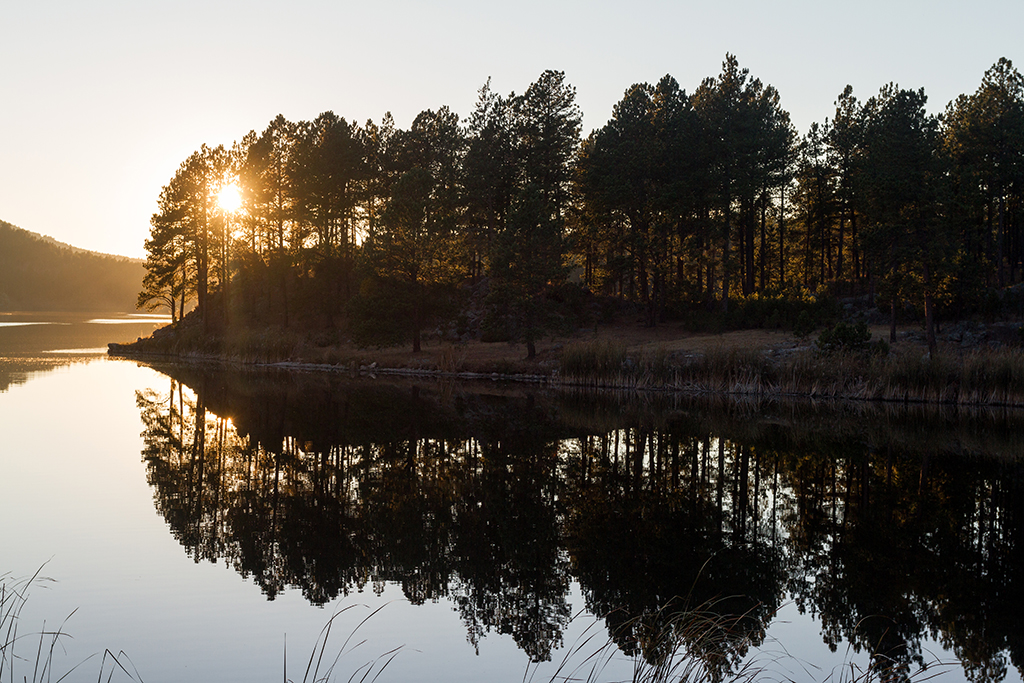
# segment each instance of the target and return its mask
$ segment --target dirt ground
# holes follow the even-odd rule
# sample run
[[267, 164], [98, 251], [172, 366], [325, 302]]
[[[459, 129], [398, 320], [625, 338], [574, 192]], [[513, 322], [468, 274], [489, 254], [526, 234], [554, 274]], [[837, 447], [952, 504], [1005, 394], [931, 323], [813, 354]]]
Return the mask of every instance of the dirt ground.
[[470, 342], [454, 346], [449, 343], [431, 341], [424, 344], [420, 353], [414, 355], [409, 346], [386, 349], [367, 349], [353, 354], [361, 363], [376, 362], [382, 367], [441, 368], [454, 364], [458, 369], [470, 371], [490, 371], [496, 368], [519, 372], [545, 372], [554, 367], [563, 348], [569, 344], [599, 340], [606, 340], [624, 344], [630, 352], [663, 350], [674, 353], [702, 353], [712, 350], [750, 349], [781, 350], [807, 346], [812, 341], [798, 338], [790, 332], [769, 330], [745, 330], [713, 334], [687, 332], [681, 325], [669, 323], [653, 328], [646, 328], [637, 324], [614, 324], [580, 332], [572, 337], [545, 338], [537, 343], [537, 357], [531, 361], [526, 361], [526, 348], [524, 344]]
[[[628, 352], [650, 352], [662, 350], [675, 354], [704, 353], [713, 350], [760, 350], [778, 353], [790, 352], [810, 347], [818, 336], [817, 332], [801, 339], [789, 331], [756, 329], [714, 333], [695, 333], [686, 331], [680, 323], [670, 323], [651, 328], [631, 323], [618, 323], [580, 331], [574, 336], [546, 338], [537, 343], [537, 357], [530, 361], [526, 360], [526, 347], [522, 344], [469, 342], [457, 345], [431, 340], [425, 342], [420, 353], [413, 354], [410, 346], [380, 349], [351, 350], [351, 359], [363, 364], [375, 362], [381, 367], [439, 369], [484, 372], [547, 373], [556, 367], [562, 350], [566, 345], [597, 340], [608, 340], [626, 345]], [[919, 326], [898, 327], [901, 347], [920, 347], [924, 352], [923, 334]], [[874, 339], [888, 339], [889, 327], [883, 325], [870, 327]]]

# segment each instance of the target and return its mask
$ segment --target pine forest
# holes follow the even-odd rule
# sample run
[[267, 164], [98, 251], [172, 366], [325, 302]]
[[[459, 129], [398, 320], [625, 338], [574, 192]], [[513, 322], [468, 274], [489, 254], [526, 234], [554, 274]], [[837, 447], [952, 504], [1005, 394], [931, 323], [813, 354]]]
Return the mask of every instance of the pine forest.
[[837, 95], [833, 116], [796, 131], [778, 93], [727, 55], [720, 72], [687, 91], [672, 77], [628, 87], [605, 125], [585, 136], [575, 90], [560, 71], [546, 71], [521, 94], [500, 95], [485, 83], [467, 119], [444, 106], [422, 111], [405, 131], [389, 117], [360, 124], [329, 112], [299, 123], [278, 116], [261, 132], [252, 131], [230, 146], [203, 146], [185, 160], [160, 194], [152, 221], [141, 306], [169, 311], [177, 321], [189, 311], [210, 337], [231, 327], [303, 329], [366, 346], [409, 344], [418, 351], [425, 336], [523, 342], [532, 357], [537, 339], [553, 331], [595, 324], [608, 306], [627, 306], [646, 327], [689, 318], [729, 326], [794, 327], [800, 306], [836, 296], [868, 296], [890, 317], [916, 315], [935, 349], [935, 325], [1004, 304], [1024, 274], [1024, 77], [1004, 58], [984, 73], [977, 91], [951, 101], [940, 115], [928, 113], [926, 92], [888, 84], [866, 97], [847, 86]]

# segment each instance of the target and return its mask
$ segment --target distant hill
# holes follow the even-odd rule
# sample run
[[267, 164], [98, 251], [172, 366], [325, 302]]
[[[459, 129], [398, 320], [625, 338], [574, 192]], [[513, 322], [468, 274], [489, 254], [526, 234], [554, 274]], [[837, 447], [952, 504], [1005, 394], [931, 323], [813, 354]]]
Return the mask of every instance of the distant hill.
[[132, 311], [140, 290], [145, 269], [141, 260], [102, 254], [73, 247], [0, 221], [0, 310], [41, 311]]

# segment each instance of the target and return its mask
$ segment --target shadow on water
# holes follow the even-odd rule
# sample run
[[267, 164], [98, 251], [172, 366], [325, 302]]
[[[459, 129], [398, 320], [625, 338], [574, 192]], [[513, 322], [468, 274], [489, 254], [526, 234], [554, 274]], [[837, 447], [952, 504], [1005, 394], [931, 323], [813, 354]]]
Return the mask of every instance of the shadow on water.
[[695, 636], [690, 648], [717, 680], [726, 677], [762, 642], [778, 608], [788, 600], [819, 620], [825, 643], [867, 652], [897, 680], [908, 679], [927, 658], [921, 643], [932, 636], [960, 659], [970, 680], [996, 681], [1024, 665], [1024, 591], [1022, 585], [1024, 510], [1024, 412], [992, 411], [966, 414], [887, 407], [704, 403], [668, 396], [566, 395], [519, 387], [418, 384], [312, 375], [169, 367], [166, 390], [139, 392], [137, 402], [145, 426], [143, 455], [159, 512], [194, 560], [222, 560], [257, 583], [270, 600], [292, 586], [317, 606], [353, 591], [395, 582], [413, 604], [445, 598], [455, 606], [474, 646], [490, 631], [510, 635], [535, 663], [550, 659], [572, 617], [567, 599], [571, 581], [579, 582], [589, 612], [603, 616], [610, 637], [621, 650], [657, 664], [682, 611], [713, 613], [717, 637]]

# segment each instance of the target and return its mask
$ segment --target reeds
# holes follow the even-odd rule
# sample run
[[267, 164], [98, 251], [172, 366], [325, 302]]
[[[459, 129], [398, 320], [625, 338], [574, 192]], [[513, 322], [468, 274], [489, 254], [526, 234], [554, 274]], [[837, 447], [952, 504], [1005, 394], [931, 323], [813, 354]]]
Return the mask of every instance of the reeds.
[[842, 352], [824, 353], [810, 349], [777, 358], [755, 350], [719, 350], [687, 356], [673, 356], [660, 349], [631, 354], [622, 346], [603, 341], [573, 344], [563, 351], [562, 368], [555, 384], [568, 387], [665, 390], [768, 398], [775, 397], [795, 397], [975, 406], [1024, 406], [1024, 350], [1010, 348], [931, 356], [916, 349], [903, 349], [884, 355], [862, 352]]
[[569, 343], [561, 352], [561, 376], [565, 382], [576, 381], [587, 384], [591, 383], [598, 387], [605, 382], [613, 382], [622, 378], [627, 358], [626, 345], [608, 340]]
[[569, 345], [563, 352], [561, 368], [557, 383], [561, 385], [598, 388], [655, 389], [689, 390], [702, 392], [725, 393], [761, 392], [765, 381], [772, 381], [773, 366], [758, 352], [736, 350], [720, 351], [680, 358], [674, 357], [662, 347], [628, 355], [625, 346], [611, 342], [594, 341]]
[[[916, 670], [911, 671], [907, 662], [891, 658], [882, 653], [871, 653], [866, 664], [856, 663], [854, 647], [848, 648], [845, 661], [825, 676], [817, 667], [798, 660], [785, 650], [773, 652], [763, 646], [764, 632], [750, 621], [758, 618], [752, 612], [741, 614], [720, 613], [715, 607], [728, 600], [718, 600], [690, 609], [680, 609], [672, 602], [658, 611], [628, 620], [617, 628], [633, 635], [639, 650], [626, 662], [630, 669], [627, 679], [610, 677], [609, 669], [623, 656], [615, 638], [602, 634], [602, 620], [596, 618], [569, 649], [553, 673], [545, 679], [548, 683], [602, 683], [613, 680], [634, 683], [745, 683], [798, 680], [791, 675], [794, 667], [802, 671], [801, 680], [820, 680], [837, 683], [879, 683], [898, 680], [916, 683], [930, 680], [960, 663], [956, 661], [920, 660]], [[537, 677], [535, 668], [524, 676], [524, 681], [535, 683]], [[757, 649], [753, 656], [747, 656], [751, 649]]]
[[[322, 629], [312, 650], [303, 675], [302, 683], [327, 683], [336, 679], [336, 669], [342, 658], [364, 644], [365, 640], [352, 643], [360, 628], [387, 606], [387, 602], [361, 620], [349, 634], [341, 647], [333, 657], [326, 659], [328, 643], [336, 620], [356, 605], [345, 606], [334, 613]], [[375, 683], [403, 648], [397, 647], [357, 667], [347, 679], [348, 683]], [[284, 649], [284, 683], [294, 683], [287, 675], [287, 647]]]
[[[44, 622], [40, 631], [25, 633], [21, 630], [22, 612], [27, 602], [30, 589], [34, 585], [54, 582], [50, 578], [41, 576], [42, 567], [27, 579], [12, 578], [10, 574], [0, 574], [0, 680], [19, 681], [35, 683], [59, 683], [96, 655], [91, 655], [61, 674], [56, 674], [54, 656], [63, 641], [71, 636], [63, 628], [75, 612], [71, 612], [56, 630], [47, 630]], [[143, 681], [130, 659], [123, 651], [116, 655], [108, 649], [103, 651], [97, 680], [109, 680], [115, 671], [121, 670], [131, 680]], [[31, 674], [15, 672], [19, 666], [31, 667]], [[23, 646], [32, 648], [26, 656], [19, 648]]]
[[464, 370], [467, 357], [467, 353], [465, 345], [459, 344], [447, 344], [441, 348], [437, 363], [439, 371], [446, 373], [458, 373]]

